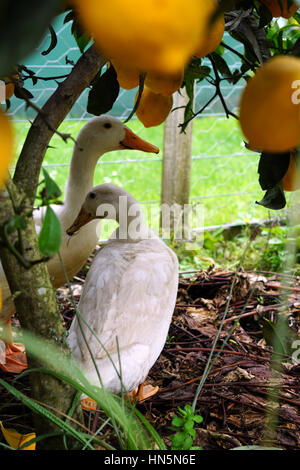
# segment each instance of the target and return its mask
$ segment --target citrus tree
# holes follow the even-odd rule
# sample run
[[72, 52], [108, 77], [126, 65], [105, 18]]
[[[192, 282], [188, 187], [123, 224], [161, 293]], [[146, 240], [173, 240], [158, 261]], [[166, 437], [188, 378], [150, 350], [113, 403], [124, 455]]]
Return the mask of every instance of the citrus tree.
[[[127, 89], [139, 87], [129, 118], [135, 114], [146, 127], [158, 125], [166, 119], [172, 108], [172, 94], [182, 87], [186, 88], [189, 99], [181, 126], [183, 132], [190, 121], [201, 114], [215, 97], [219, 97], [226, 117], [239, 118], [228, 106], [222, 94], [221, 83], [226, 79], [233, 87], [241, 80], [245, 80], [245, 89], [240, 106], [240, 121], [247, 145], [260, 153], [259, 181], [266, 194], [260, 204], [275, 209], [283, 207], [285, 203], [284, 190], [295, 190], [293, 178], [299, 137], [298, 100], [290, 101], [291, 85], [300, 80], [300, 38], [300, 16], [297, 12], [297, 3], [289, 0], [193, 0], [137, 1], [111, 0], [107, 2], [100, 0], [71, 1], [53, 0], [42, 1], [30, 0], [18, 4], [18, 15], [14, 15], [16, 5], [6, 0], [2, 0], [0, 20], [0, 74], [6, 86], [6, 104], [0, 114], [0, 145], [1, 151], [0, 174], [0, 257], [22, 328], [59, 347], [63, 355], [68, 353], [63, 326], [46, 264], [50, 257], [59, 251], [60, 243], [60, 225], [49, 209], [44, 221], [45, 226], [37, 237], [32, 216], [38, 193], [40, 203], [47, 206], [56, 201], [60, 191], [49, 175], [44, 174], [44, 186], [38, 191], [41, 166], [50, 140], [83, 90], [89, 87], [87, 110], [90, 114], [98, 115], [109, 112], [118, 96], [120, 87]], [[41, 110], [34, 104], [34, 97], [25, 87], [29, 80], [34, 86], [41, 78], [23, 64], [27, 54], [32, 51], [48, 28], [51, 34], [51, 42], [45, 56], [57, 45], [57, 38], [51, 23], [57, 14], [65, 14], [65, 22], [72, 22], [72, 28], [81, 56], [68, 75], [57, 79], [58, 87]], [[75, 393], [74, 389], [56, 376], [45, 374], [40, 368], [44, 364], [28, 354], [29, 366], [39, 368], [31, 376], [33, 398], [65, 414], [71, 410]], [[8, 118], [9, 100], [13, 94], [35, 110], [36, 114], [17, 160], [15, 173], [10, 177], [7, 172], [13, 156], [13, 132]], [[37, 434], [52, 434], [39, 445], [44, 448], [59, 448], [63, 446], [61, 435], [57, 436], [57, 426], [41, 417], [36, 422]], [[194, 84], [207, 80], [215, 89], [214, 97], [194, 110]], [[234, 71], [230, 70], [223, 55], [227, 48], [241, 58], [241, 66]], [[245, 46], [242, 54], [232, 49], [223, 38], [224, 30]], [[80, 406], [73, 409], [73, 415], [78, 421], [82, 420]], [[256, 127], [258, 115], [265, 124], [265, 132]], [[276, 16], [286, 18], [283, 25], [275, 21]], [[210, 65], [203, 65], [203, 57], [208, 57]], [[64, 141], [72, 136], [58, 133]], [[41, 285], [45, 288], [42, 292], [35, 287]], [[71, 446], [76, 447], [77, 441], [73, 440]]]

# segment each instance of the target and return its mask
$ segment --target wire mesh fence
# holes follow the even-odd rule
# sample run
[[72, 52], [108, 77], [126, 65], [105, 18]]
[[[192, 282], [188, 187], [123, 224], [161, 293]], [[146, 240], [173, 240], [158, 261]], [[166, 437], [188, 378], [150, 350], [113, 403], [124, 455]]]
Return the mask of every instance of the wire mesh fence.
[[[193, 130], [191, 185], [190, 198], [192, 204], [201, 204], [204, 208], [204, 226], [216, 226], [236, 222], [245, 222], [267, 218], [267, 210], [254, 203], [262, 196], [257, 177], [258, 154], [246, 149], [237, 121], [232, 117], [226, 119], [221, 101], [216, 97], [199, 117], [193, 120]], [[110, 152], [99, 160], [95, 174], [95, 185], [104, 182], [111, 182], [127, 189], [144, 206], [159, 206], [161, 190], [162, 156], [153, 156], [136, 152]], [[70, 23], [63, 24], [63, 15], [56, 20], [55, 28], [58, 38], [58, 43], [55, 49], [47, 56], [40, 54], [48, 48], [50, 37], [46, 36], [33, 55], [25, 60], [25, 65], [36, 73], [36, 77], [42, 77], [34, 87], [30, 79], [23, 85], [33, 92], [35, 105], [41, 107], [54, 91], [60, 78], [69, 73], [72, 67], [79, 57], [78, 49], [74, 39], [70, 32]], [[54, 136], [45, 158], [44, 165], [63, 190], [67, 178], [73, 144], [70, 140], [65, 144], [58, 136]], [[18, 154], [34, 114], [33, 109], [26, 109], [24, 102], [14, 97], [11, 101], [9, 112], [13, 117], [17, 131], [17, 143], [16, 154]], [[75, 137], [80, 129], [91, 116], [86, 111], [88, 90], [84, 91], [60, 129]], [[136, 119], [132, 119], [128, 125], [143, 138], [163, 149], [163, 125], [147, 129]], [[136, 90], [120, 90], [120, 94], [110, 114], [125, 120], [133, 107]], [[236, 110], [243, 85], [243, 81], [233, 86], [224, 80], [221, 85], [223, 95], [229, 109]], [[195, 111], [201, 108], [213, 95], [215, 89], [207, 80], [198, 83], [196, 90]], [[240, 64], [240, 58], [234, 53], [225, 49], [224, 56], [231, 69], [236, 69]], [[242, 53], [242, 46], [226, 35], [225, 42]], [[205, 59], [202, 64], [209, 65], [209, 60]], [[47, 77], [57, 77], [52, 80]]]

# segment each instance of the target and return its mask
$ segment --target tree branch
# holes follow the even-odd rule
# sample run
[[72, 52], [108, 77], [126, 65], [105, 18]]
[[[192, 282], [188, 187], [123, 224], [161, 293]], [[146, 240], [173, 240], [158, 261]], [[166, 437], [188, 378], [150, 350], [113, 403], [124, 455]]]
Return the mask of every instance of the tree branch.
[[58, 86], [56, 90], [42, 108], [42, 114], [40, 113], [36, 116], [28, 133], [19, 158], [17, 163], [13, 181], [32, 201], [37, 189], [41, 165], [49, 143], [55, 131], [63, 121], [74, 104], [81, 94], [90, 84], [92, 80], [102, 67], [106, 61], [92, 45], [80, 58], [67, 78]]

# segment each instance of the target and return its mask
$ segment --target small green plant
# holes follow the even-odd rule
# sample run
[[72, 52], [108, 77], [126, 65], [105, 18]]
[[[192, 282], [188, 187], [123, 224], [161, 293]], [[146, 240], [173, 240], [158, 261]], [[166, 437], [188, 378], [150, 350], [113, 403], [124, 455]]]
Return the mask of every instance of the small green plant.
[[175, 414], [172, 421], [172, 429], [178, 432], [170, 436], [172, 443], [171, 450], [202, 450], [202, 447], [197, 446], [193, 447], [192, 445], [195, 439], [196, 434], [196, 430], [194, 429], [195, 423], [200, 423], [204, 420], [200, 415], [195, 413], [191, 405], [186, 404], [184, 409], [178, 407], [178, 415]]

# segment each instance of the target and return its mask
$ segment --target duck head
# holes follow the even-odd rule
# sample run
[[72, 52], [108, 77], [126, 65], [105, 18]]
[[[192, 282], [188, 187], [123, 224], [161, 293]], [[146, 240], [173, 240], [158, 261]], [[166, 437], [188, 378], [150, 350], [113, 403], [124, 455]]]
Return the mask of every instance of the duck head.
[[77, 148], [83, 150], [87, 147], [97, 153], [98, 149], [101, 149], [101, 153], [105, 153], [110, 151], [126, 149], [135, 150], [139, 150], [144, 152], [155, 153], [159, 153], [159, 148], [142, 139], [138, 136], [118, 119], [111, 116], [101, 116], [90, 119], [88, 122], [80, 131], [77, 138]]
[[112, 184], [107, 183], [95, 187], [88, 193], [78, 215], [72, 225], [67, 229], [66, 233], [71, 236], [83, 226], [92, 220], [97, 219], [111, 219], [119, 222], [121, 213], [129, 219], [128, 215], [130, 207], [135, 206], [135, 211], [133, 218], [139, 217], [140, 221], [142, 218], [141, 209], [134, 197], [124, 189]]

